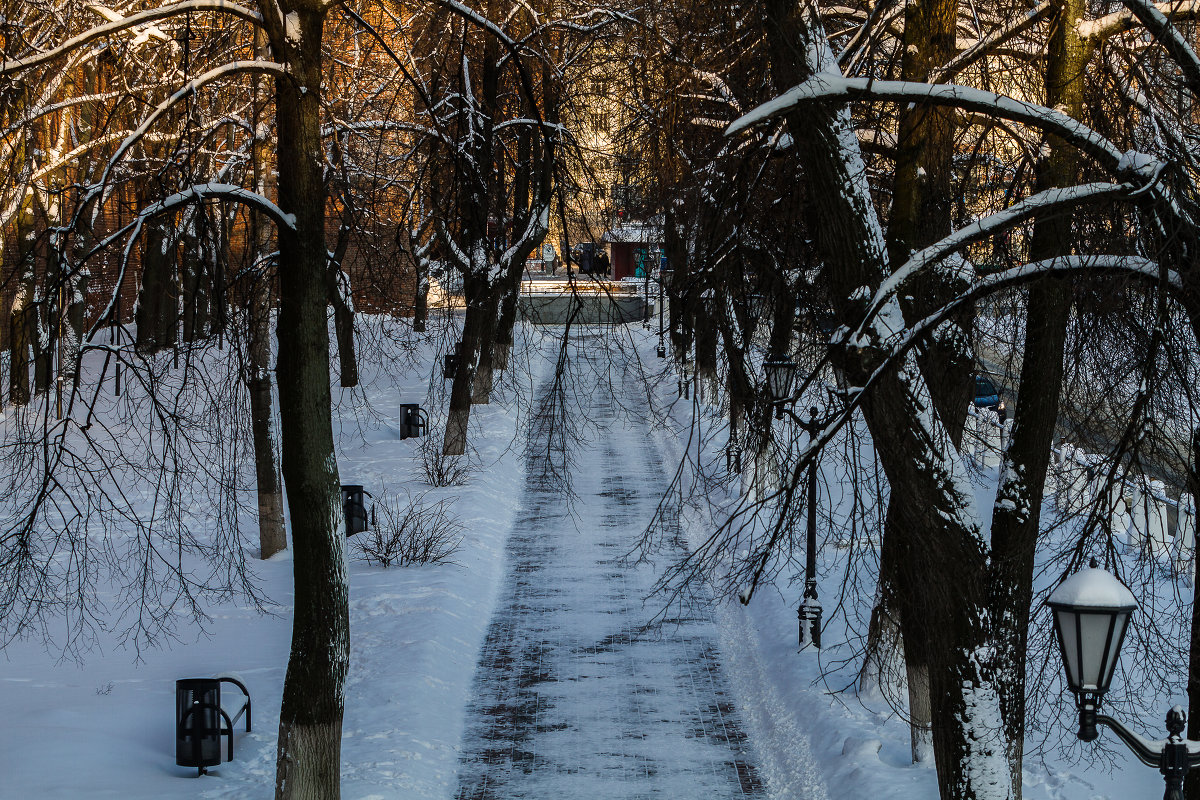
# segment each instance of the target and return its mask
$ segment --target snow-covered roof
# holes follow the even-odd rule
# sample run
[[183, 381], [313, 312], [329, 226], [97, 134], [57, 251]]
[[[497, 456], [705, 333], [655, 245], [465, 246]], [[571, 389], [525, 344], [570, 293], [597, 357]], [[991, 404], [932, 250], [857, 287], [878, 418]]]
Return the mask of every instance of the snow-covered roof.
[[1085, 568], [1073, 575], [1057, 587], [1046, 601], [1051, 604], [1061, 604], [1086, 607], [1096, 607], [1136, 608], [1137, 604], [1130, 590], [1106, 570], [1098, 568]]
[[620, 243], [645, 243], [660, 244], [663, 240], [663, 234], [660, 226], [649, 223], [628, 223], [609, 230], [602, 235], [601, 241], [607, 243], [613, 242]]

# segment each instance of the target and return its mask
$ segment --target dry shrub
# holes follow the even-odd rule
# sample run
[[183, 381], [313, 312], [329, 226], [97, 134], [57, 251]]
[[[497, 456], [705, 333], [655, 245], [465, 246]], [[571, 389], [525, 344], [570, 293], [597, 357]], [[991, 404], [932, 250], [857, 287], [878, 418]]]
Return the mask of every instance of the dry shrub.
[[383, 567], [446, 563], [458, 551], [462, 541], [462, 523], [449, 512], [449, 499], [426, 502], [424, 492], [414, 496], [406, 491], [403, 497], [389, 495], [385, 489], [376, 500], [376, 524], [356, 538], [364, 560], [371, 563], [378, 563]]
[[422, 472], [425, 482], [429, 485], [438, 488], [463, 485], [468, 481], [472, 468], [466, 456], [451, 456], [445, 455], [435, 437], [429, 436], [424, 438], [418, 448]]

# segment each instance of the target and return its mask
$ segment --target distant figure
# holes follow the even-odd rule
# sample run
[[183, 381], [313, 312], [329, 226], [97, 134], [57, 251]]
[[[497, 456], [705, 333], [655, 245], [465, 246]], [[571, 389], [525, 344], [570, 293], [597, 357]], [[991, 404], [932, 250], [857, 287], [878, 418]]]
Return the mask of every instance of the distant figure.
[[593, 245], [590, 243], [581, 243], [572, 249], [572, 260], [577, 264], [577, 272], [582, 275], [592, 273], [594, 264], [593, 257]]
[[549, 243], [545, 243], [542, 249], [543, 271], [553, 275], [556, 271], [556, 254], [554, 246]]
[[605, 250], [600, 250], [596, 256], [594, 266], [595, 272], [606, 277], [609, 275], [611, 267], [610, 259]]

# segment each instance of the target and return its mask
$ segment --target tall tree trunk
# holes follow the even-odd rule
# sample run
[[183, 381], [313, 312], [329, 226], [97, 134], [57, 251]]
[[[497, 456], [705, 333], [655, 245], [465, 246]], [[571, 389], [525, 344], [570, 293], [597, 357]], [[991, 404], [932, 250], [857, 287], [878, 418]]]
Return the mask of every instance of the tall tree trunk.
[[430, 279], [428, 269], [423, 258], [414, 254], [411, 261], [414, 270], [415, 290], [413, 307], [414, 311], [412, 324], [414, 332], [425, 332], [427, 328], [428, 310], [428, 297], [430, 289]]
[[79, 379], [80, 351], [86, 317], [86, 300], [89, 276], [86, 271], [76, 270], [66, 277], [66, 296], [65, 323], [63, 330], [62, 362], [59, 367], [65, 381], [69, 384], [69, 388], [77, 385]]
[[481, 333], [483, 314], [487, 312], [487, 300], [490, 295], [484, 279], [469, 274], [464, 277], [464, 292], [467, 305], [462, 335], [458, 352], [458, 364], [451, 388], [447, 424], [443, 445], [443, 454], [456, 456], [465, 454], [474, 376], [478, 366], [482, 340]]
[[497, 326], [499, 309], [496, 287], [489, 286], [486, 298], [479, 313], [479, 323], [478, 332], [479, 342], [478, 349], [479, 353], [472, 385], [471, 403], [485, 405], [490, 403], [490, 396], [494, 382], [495, 331]]
[[279, 238], [278, 386], [282, 441], [282, 471], [287, 487], [293, 539], [295, 596], [292, 643], [280, 713], [276, 789], [277, 800], [336, 800], [340, 795], [340, 752], [345, 680], [349, 657], [349, 619], [342, 508], [331, 424], [330, 359], [327, 323], [327, 251], [324, 236], [326, 193], [323, 177], [324, 148], [321, 136], [321, 80], [323, 23], [327, 5], [307, 0], [283, 3], [281, 10], [264, 0], [261, 4], [274, 53], [288, 63], [290, 75], [275, 78], [276, 99], [279, 207], [295, 217], [295, 229], [281, 228]]
[[14, 405], [26, 405], [31, 399], [29, 368], [31, 364], [31, 353], [37, 333], [37, 311], [35, 306], [36, 282], [34, 247], [36, 236], [33, 226], [24, 222], [30, 218], [23, 207], [19, 214], [16, 232], [17, 253], [11, 274], [17, 276], [16, 289], [9, 317], [9, 341], [10, 363], [9, 398]]
[[144, 238], [141, 280], [135, 312], [136, 337], [135, 346], [141, 352], [154, 353], [174, 344], [176, 338], [177, 306], [176, 247], [168, 231], [174, 227], [173, 215], [162, 215], [148, 223]]
[[[920, 635], [929, 654], [934, 752], [942, 800], [1011, 797], [1013, 791], [1005, 757], [1004, 731], [993, 724], [999, 715], [988, 615], [987, 551], [969, 477], [947, 429], [933, 408], [933, 399], [912, 356], [878, 378], [874, 390], [863, 398], [862, 409], [893, 495], [910, 499], [895, 510], [900, 524], [911, 533], [905, 544], [923, 555], [920, 573], [913, 570], [915, 558], [901, 558], [900, 579], [905, 590], [899, 594], [906, 638], [910, 633], [909, 620], [921, 619]], [[878, 287], [890, 263], [868, 189], [849, 113], [815, 105], [785, 116], [799, 159], [806, 169], [816, 222], [814, 242], [828, 278], [841, 324], [855, 324], [863, 309], [854, 298], [861, 287]], [[825, 69], [837, 69], [819, 20], [805, 7], [786, 0], [766, 0], [766, 33], [776, 89], [786, 89]], [[858, 385], [879, 367], [880, 352], [861, 340], [834, 353], [852, 384]], [[892, 303], [870, 328], [871, 337], [887, 336], [887, 320], [901, 311]]]
[[[248, 365], [247, 386], [249, 394], [257, 489], [260, 557], [266, 559], [285, 549], [287, 545], [284, 521], [283, 490], [276, 450], [272, 405], [273, 381], [270, 366], [270, 317], [273, 306], [274, 279], [267, 263], [271, 242], [269, 222], [261, 212], [252, 210], [250, 214], [251, 272], [254, 277], [247, 302], [247, 357]], [[255, 193], [268, 197], [271, 138], [264, 112], [269, 101], [266, 78], [255, 79], [255, 135], [251, 150], [252, 171]], [[256, 34], [256, 54], [265, 59], [271, 58], [264, 34], [259, 30]]]
[[[1019, 796], [1025, 725], [1026, 658], [1036, 550], [1045, 480], [1059, 409], [1070, 298], [1070, 282], [1056, 277], [1042, 277], [1030, 285], [1020, 384], [1021, 390], [1010, 441], [992, 515], [992, 612], [999, 663], [1001, 709], [1007, 732], [1009, 765], [1014, 779], [1015, 796]], [[1079, 119], [1083, 110], [1083, 78], [1089, 53], [1076, 28], [1085, 10], [1083, 0], [1058, 0], [1049, 43], [1046, 78], [1046, 105]], [[1035, 262], [1070, 253], [1072, 214], [1051, 215], [1035, 222], [1028, 260]], [[1038, 189], [1068, 187], [1078, 183], [1079, 159], [1077, 148], [1052, 137], [1049, 156], [1038, 168]]]
[[[906, 105], [900, 109], [896, 167], [887, 235], [888, 256], [894, 267], [903, 264], [912, 252], [938, 241], [951, 231], [951, 173], [954, 148], [954, 110], [926, 105]], [[938, 335], [927, 340], [918, 361], [941, 419], [956, 447], [961, 440], [966, 407], [971, 398], [973, 362], [969, 348], [970, 312], [959, 315], [948, 323], [957, 327], [957, 336]], [[955, 55], [958, 0], [916, 0], [905, 5], [904, 42], [901, 68], [904, 81], [926, 82], [932, 70], [948, 62]], [[907, 676], [913, 762], [925, 760], [932, 756], [931, 739], [929, 659], [922, 636], [906, 635], [902, 637]], [[920, 319], [960, 288], [945, 285], [936, 278], [923, 276], [906, 296], [904, 311], [907, 319]], [[922, 557], [907, 547], [887, 547], [882, 551], [881, 581], [898, 574], [899, 566], [885, 562], [896, 556]], [[908, 531], [894, 527], [899, 516], [888, 509], [885, 538], [907, 537]], [[884, 617], [898, 618], [902, 631], [907, 625], [897, 605], [881, 610]], [[885, 585], [880, 592], [881, 601], [893, 597], [898, 588]], [[876, 626], [878, 632], [886, 632], [886, 626]], [[893, 494], [893, 502], [904, 502]]]
[[[1194, 588], [1189, 640], [1189, 666], [1186, 685], [1188, 696], [1187, 739], [1200, 741], [1200, 593]], [[1187, 489], [1193, 499], [1193, 520], [1197, 519], [1200, 512], [1200, 426], [1192, 431], [1191, 455]], [[1200, 800], [1200, 770], [1189, 770], [1185, 783], [1186, 800]], [[1191, 566], [1194, 587], [1195, 582], [1197, 559], [1197, 548], [1193, 547]], [[1193, 323], [1193, 329], [1200, 327]]]
[[344, 388], [357, 386], [359, 381], [357, 360], [355, 346], [353, 300], [351, 296], [348, 276], [335, 265], [330, 267], [330, 301], [334, 308], [334, 328], [337, 345], [339, 369], [339, 384]]
[[189, 217], [181, 243], [182, 256], [180, 260], [180, 288], [182, 304], [181, 333], [182, 341], [190, 343], [204, 337], [207, 332], [208, 310], [208, 292], [207, 285], [210, 279], [201, 220], [201, 209], [197, 207], [188, 210], [185, 220]]
[[282, 482], [276, 454], [276, 444], [272, 411], [272, 394], [273, 384], [270, 367], [270, 343], [271, 279], [266, 276], [254, 290], [248, 304], [248, 364], [247, 387], [249, 392], [252, 435], [254, 449], [260, 548], [260, 558], [267, 559], [286, 549], [287, 545], [284, 517]]
[[49, 391], [53, 375], [53, 362], [56, 337], [58, 306], [56, 289], [52, 286], [50, 276], [45, 276], [42, 282], [42, 286], [35, 294], [34, 309], [36, 313], [33, 341], [34, 383], [35, 394], [43, 394]]

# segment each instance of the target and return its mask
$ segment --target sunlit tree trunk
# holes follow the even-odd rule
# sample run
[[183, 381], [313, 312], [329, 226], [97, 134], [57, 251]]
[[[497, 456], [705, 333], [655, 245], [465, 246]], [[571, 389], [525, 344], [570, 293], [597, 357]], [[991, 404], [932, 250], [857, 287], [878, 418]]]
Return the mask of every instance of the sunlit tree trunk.
[[[279, 469], [272, 408], [273, 383], [270, 361], [270, 327], [274, 281], [268, 262], [271, 245], [271, 231], [267, 220], [261, 212], [251, 211], [249, 230], [252, 282], [247, 301], [247, 347], [248, 363], [247, 386], [249, 393], [258, 503], [260, 558], [267, 559], [286, 548], [282, 483]], [[266, 78], [255, 78], [255, 128], [251, 151], [252, 171], [255, 193], [268, 197], [271, 139], [265, 112], [269, 101]], [[260, 30], [256, 35], [256, 52], [263, 59], [271, 57], [264, 35]]]

